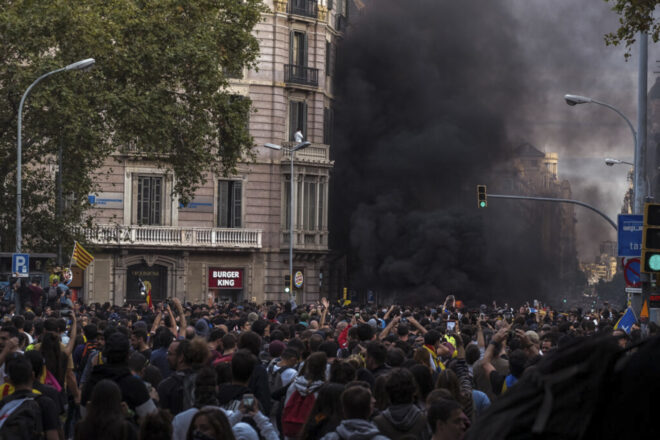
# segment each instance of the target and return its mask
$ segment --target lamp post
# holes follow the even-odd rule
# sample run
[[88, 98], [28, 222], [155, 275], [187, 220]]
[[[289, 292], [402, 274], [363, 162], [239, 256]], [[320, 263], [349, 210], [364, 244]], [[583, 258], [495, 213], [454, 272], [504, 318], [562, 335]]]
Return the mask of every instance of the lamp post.
[[92, 58], [88, 58], [68, 65], [64, 67], [51, 71], [37, 78], [27, 89], [24, 93], [21, 99], [18, 110], [17, 151], [17, 178], [16, 227], [16, 253], [21, 253], [22, 233], [21, 213], [22, 197], [22, 111], [24, 103], [29, 93], [34, 86], [42, 80], [49, 76], [62, 71], [79, 70], [85, 69], [91, 67], [96, 61]]
[[283, 150], [288, 152], [290, 156], [290, 201], [289, 224], [289, 270], [290, 282], [289, 291], [290, 297], [293, 297], [293, 291], [292, 287], [293, 281], [293, 246], [294, 242], [293, 238], [294, 234], [294, 226], [293, 222], [294, 210], [294, 153], [299, 150], [306, 148], [312, 144], [308, 141], [304, 141], [290, 148], [270, 143], [263, 144], [265, 147], [276, 150]]
[[[645, 192], [643, 187], [644, 183], [641, 148], [637, 134], [631, 122], [622, 112], [612, 105], [588, 97], [577, 95], [567, 94], [563, 97], [568, 105], [573, 106], [580, 104], [592, 103], [603, 106], [613, 111], [623, 118], [629, 127], [633, 136], [635, 149], [634, 164], [629, 164], [634, 166], [634, 179], [633, 184], [634, 188], [633, 209], [633, 213], [637, 214], [641, 214], [643, 209], [644, 197]], [[606, 158], [606, 164], [613, 165], [616, 163], [629, 163], [613, 159], [613, 163], [608, 163]]]

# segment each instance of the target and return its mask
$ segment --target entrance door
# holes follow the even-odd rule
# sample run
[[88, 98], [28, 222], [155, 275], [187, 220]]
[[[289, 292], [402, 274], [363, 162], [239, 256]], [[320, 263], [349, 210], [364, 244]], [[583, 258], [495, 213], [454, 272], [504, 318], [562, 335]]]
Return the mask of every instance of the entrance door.
[[[165, 266], [155, 265], [150, 267], [144, 264], [130, 266], [127, 271], [127, 275], [126, 298], [128, 302], [137, 303], [146, 302], [146, 294], [151, 289], [152, 303], [162, 302], [167, 296], [167, 278], [168, 270]], [[140, 279], [147, 290], [143, 296], [141, 293], [141, 288]]]

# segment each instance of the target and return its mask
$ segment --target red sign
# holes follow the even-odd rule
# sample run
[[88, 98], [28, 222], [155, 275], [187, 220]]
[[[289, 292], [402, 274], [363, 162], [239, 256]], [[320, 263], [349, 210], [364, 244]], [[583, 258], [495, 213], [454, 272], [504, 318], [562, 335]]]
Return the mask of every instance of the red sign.
[[209, 268], [208, 275], [208, 285], [209, 289], [242, 289], [243, 285], [243, 269]]

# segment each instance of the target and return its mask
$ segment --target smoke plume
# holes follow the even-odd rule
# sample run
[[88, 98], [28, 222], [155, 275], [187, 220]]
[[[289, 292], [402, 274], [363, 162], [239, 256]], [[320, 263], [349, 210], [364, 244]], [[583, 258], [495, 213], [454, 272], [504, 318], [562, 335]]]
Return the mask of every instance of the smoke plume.
[[[514, 148], [527, 141], [542, 151], [560, 152], [560, 157], [591, 155], [594, 146], [616, 149], [626, 135], [622, 128], [613, 135], [607, 124], [616, 122], [616, 115], [575, 111], [563, 104], [563, 93], [589, 93], [581, 87], [604, 86], [614, 79], [608, 76], [590, 77], [590, 73], [613, 61], [588, 45], [602, 44], [603, 18], [610, 14], [606, 6], [585, 12], [587, 26], [579, 27], [571, 3], [559, 0], [551, 12], [539, 2], [506, 2], [414, 0], [381, 0], [368, 2], [361, 14], [351, 16], [352, 25], [338, 52], [336, 83], [338, 97], [333, 155], [336, 162], [330, 211], [333, 248], [349, 253], [350, 286], [358, 291], [372, 290], [414, 302], [441, 302], [447, 293], [454, 293], [469, 301], [552, 299], [563, 294], [556, 278], [572, 270], [578, 282], [577, 260], [558, 262], [555, 253], [542, 252], [541, 229], [558, 217], [559, 206], [490, 199], [488, 209], [476, 208], [476, 184], [490, 184], [489, 192], [512, 193], [497, 177], [509, 165]], [[604, 198], [597, 185], [586, 183], [594, 199]], [[618, 210], [622, 198], [607, 201]], [[565, 12], [570, 18], [563, 22], [554, 19]], [[577, 66], [569, 60], [577, 57], [586, 65]], [[581, 195], [581, 188], [572, 188], [575, 199]], [[629, 75], [621, 81], [630, 89]], [[619, 61], [623, 65], [622, 51], [616, 51]], [[612, 15], [608, 23], [613, 28], [616, 19]]]

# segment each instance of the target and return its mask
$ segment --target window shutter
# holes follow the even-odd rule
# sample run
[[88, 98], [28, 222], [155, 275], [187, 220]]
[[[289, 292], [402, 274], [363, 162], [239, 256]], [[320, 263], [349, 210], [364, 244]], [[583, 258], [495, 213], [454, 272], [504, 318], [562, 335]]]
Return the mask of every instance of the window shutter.
[[304, 33], [303, 35], [302, 33], [303, 45], [303, 49], [302, 58], [300, 63], [302, 67], [307, 67], [308, 65], [308, 37], [306, 33]]
[[310, 139], [311, 136], [310, 136], [308, 132], [307, 121], [307, 106], [306, 102], [302, 102], [300, 103], [301, 109], [301, 117], [300, 126], [302, 127], [302, 131], [305, 139]]
[[241, 227], [242, 195], [242, 182], [238, 181], [233, 181], [232, 184], [232, 222], [231, 226], [236, 228]]
[[290, 101], [289, 106], [289, 135], [290, 141], [294, 141], [294, 135], [297, 127], [296, 126], [298, 123], [298, 117], [297, 112], [298, 108], [297, 106], [297, 102], [293, 101]]
[[227, 212], [229, 204], [229, 186], [227, 181], [219, 181], [218, 188], [218, 227], [228, 227], [228, 214]]
[[295, 42], [295, 32], [291, 30], [290, 35], [290, 43], [289, 60], [289, 64], [294, 65], [296, 61], [295, 58], [295, 52], [294, 48]]

